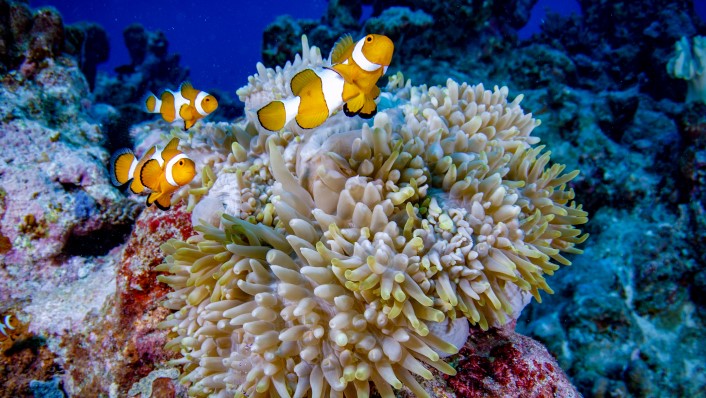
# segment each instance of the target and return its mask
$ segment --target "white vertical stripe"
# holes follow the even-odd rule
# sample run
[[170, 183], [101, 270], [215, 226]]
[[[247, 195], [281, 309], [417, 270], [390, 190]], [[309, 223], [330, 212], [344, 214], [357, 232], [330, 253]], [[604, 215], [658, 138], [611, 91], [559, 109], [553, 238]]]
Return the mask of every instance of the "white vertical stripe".
[[164, 161], [162, 157], [162, 150], [164, 149], [155, 146], [155, 151], [151, 159], [153, 159], [157, 160], [160, 167], [163, 167], [164, 163]]
[[315, 71], [321, 80], [324, 98], [329, 112], [329, 116], [335, 111], [339, 109], [343, 104], [342, 94], [345, 81], [335, 70], [324, 68]]
[[185, 98], [182, 96], [180, 91], [176, 91], [176, 92], [169, 90], [165, 90], [173, 94], [174, 98], [175, 117], [174, 121], [184, 120], [183, 119], [179, 113], [180, 110], [182, 105], [189, 105], [189, 101]]
[[284, 126], [285, 126], [296, 117], [301, 100], [302, 99], [298, 96], [286, 99], [282, 101], [285, 108], [285, 119]]
[[182, 153], [172, 158], [167, 164], [165, 172], [165, 176], [168, 183], [173, 186], [177, 187], [179, 186], [173, 178], [173, 166], [179, 161], [183, 159], [188, 159], [187, 155], [186, 155]]
[[203, 116], [207, 116], [209, 114], [203, 109], [202, 104], [204, 98], [209, 95], [209, 94], [203, 91], [201, 91], [196, 97], [194, 101], [195, 103], [194, 105], [198, 113]]
[[152, 113], [160, 113], [161, 111], [162, 102], [161, 99], [160, 99], [155, 96], [155, 107]]
[[138, 163], [138, 161], [136, 157], [133, 157], [129, 171], [128, 176], [130, 178], [135, 178], [134, 174]]
[[370, 62], [365, 56], [362, 51], [363, 46], [366, 38], [362, 38], [364, 39], [359, 40], [355, 46], [352, 55], [353, 59], [360, 68], [366, 71], [371, 72], [380, 69], [381, 65], [374, 63]]

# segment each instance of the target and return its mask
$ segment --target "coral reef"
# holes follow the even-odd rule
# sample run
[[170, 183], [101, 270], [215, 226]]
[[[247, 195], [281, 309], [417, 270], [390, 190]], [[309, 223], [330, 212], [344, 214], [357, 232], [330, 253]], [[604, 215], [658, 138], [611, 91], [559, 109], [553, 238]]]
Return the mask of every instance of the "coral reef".
[[82, 23], [64, 26], [62, 17], [55, 8], [47, 7], [33, 10], [23, 2], [3, 0], [0, 5], [0, 72], [4, 73], [14, 70], [20, 70], [25, 77], [30, 77], [45, 67], [51, 65], [52, 60], [63, 55], [70, 55], [77, 58], [79, 67], [88, 80], [90, 88], [93, 90], [97, 65], [108, 60], [109, 46], [106, 31], [100, 26], [93, 23]]
[[101, 302], [101, 306], [86, 317], [74, 333], [65, 334], [61, 339], [60, 343], [64, 356], [60, 364], [64, 373], [64, 386], [69, 396], [131, 396], [128, 391], [144, 391], [149, 388], [156, 389], [175, 397], [178, 392], [183, 397], [184, 390], [179, 384], [163, 377], [174, 373], [163, 368], [163, 364], [173, 356], [162, 348], [167, 341], [165, 332], [156, 327], [170, 312], [158, 305], [168, 289], [157, 281], [154, 266], [161, 262], [162, 255], [159, 247], [161, 242], [172, 238], [185, 239], [192, 235], [190, 217], [183, 206], [175, 206], [168, 214], [152, 208], [142, 212], [124, 249], [115, 252], [110, 269], [112, 279], [106, 283], [112, 289], [109, 296]]
[[459, 398], [504, 397], [544, 397], [548, 396], [569, 397], [580, 397], [579, 393], [560, 370], [556, 360], [547, 352], [545, 348], [532, 339], [513, 332], [515, 326], [511, 324], [499, 329], [493, 329], [487, 332], [475, 332], [471, 334], [468, 342], [460, 351], [456, 365], [459, 375], [455, 377], [446, 377]]
[[[171, 240], [163, 246], [168, 258], [156, 269], [170, 273], [158, 278], [172, 287], [164, 307], [177, 311], [161, 326], [172, 331], [173, 340], [166, 346], [181, 352], [182, 358], [170, 362], [185, 367], [181, 381], [190, 385], [190, 394], [235, 393], [257, 398], [273, 388], [282, 396], [316, 396], [337, 392], [369, 394], [371, 380], [380, 395], [388, 397], [404, 386], [417, 396], [430, 396], [414, 375], [430, 380], [433, 376], [424, 364], [451, 375], [456, 372], [440, 358], [459, 350], [447, 342], [447, 331], [468, 320], [483, 329], [503, 325], [516, 317], [533, 296], [540, 301], [539, 291], [552, 292], [543, 277], [570, 263], [562, 253], [581, 253], [575, 246], [587, 238], [575, 225], [586, 223], [586, 213], [572, 201], [574, 192], [565, 186], [578, 172], [564, 172], [564, 165], [549, 165], [550, 157], [530, 134], [539, 123], [519, 107], [522, 96], [509, 103], [507, 88], [490, 90], [449, 80], [445, 87], [413, 87], [400, 75], [394, 76], [372, 125], [338, 114], [313, 131], [292, 130], [270, 135], [263, 129], [250, 136], [252, 114], [231, 137], [227, 167], [215, 162], [205, 195], [197, 205], [204, 203], [211, 209], [198, 212], [211, 215], [194, 228], [200, 233], [185, 241]], [[277, 71], [258, 66], [259, 73], [238, 93], [249, 110], [288, 94], [284, 82], [304, 68], [323, 64], [320, 52], [303, 38], [303, 54]], [[252, 202], [245, 195], [253, 177], [259, 180], [260, 196]], [[261, 208], [262, 220], [247, 213], [252, 207]], [[229, 185], [227, 198], [218, 187], [222, 179]]]
[[[12, 246], [1, 256], [4, 262], [15, 267], [33, 263], [39, 265], [61, 260], [57, 258], [65, 252], [84, 253], [107, 252], [112, 246], [121, 243], [121, 235], [128, 231], [136, 209], [119, 205], [123, 200], [118, 191], [111, 187], [104, 165], [109, 155], [101, 146], [104, 139], [100, 130], [81, 110], [81, 99], [89, 95], [86, 82], [76, 65], [65, 59], [66, 63], [56, 62], [38, 72], [32, 80], [23, 79], [20, 74], [7, 75], [0, 90], [0, 97], [5, 105], [0, 112], [0, 144], [3, 148], [0, 165], [0, 184], [5, 192], [2, 209], [2, 234]], [[109, 239], [116, 233], [119, 239]], [[90, 242], [101, 247], [90, 247]]]
[[[329, 1], [326, 14], [319, 19], [295, 20], [288, 16], [279, 17], [267, 27], [263, 36], [263, 61], [266, 66], [282, 65], [287, 60], [291, 60], [300, 51], [299, 38], [303, 33], [324, 48], [330, 48], [339, 37], [346, 33], [362, 36], [368, 33], [384, 34], [396, 42], [395, 57], [395, 70], [402, 69], [406, 75], [414, 73], [414, 68], [407, 68], [431, 56], [436, 60], [459, 60], [459, 53], [469, 51], [475, 55], [477, 47], [488, 53], [508, 46], [516, 41], [516, 31], [526, 23], [536, 0], [488, 1], [433, 2], [413, 0], [377, 0], [368, 2], [350, 1]], [[368, 20], [361, 21], [364, 4], [372, 8]], [[429, 83], [443, 83], [445, 79]], [[413, 74], [413, 81], [419, 80]]]

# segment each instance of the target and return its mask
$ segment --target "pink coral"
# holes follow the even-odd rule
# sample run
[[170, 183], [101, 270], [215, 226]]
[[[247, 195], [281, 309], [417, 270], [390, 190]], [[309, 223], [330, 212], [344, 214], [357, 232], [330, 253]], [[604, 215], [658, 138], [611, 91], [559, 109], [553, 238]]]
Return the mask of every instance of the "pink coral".
[[460, 398], [505, 397], [579, 397], [578, 393], [556, 361], [541, 344], [530, 338], [517, 334], [514, 330], [514, 322], [500, 328], [495, 328], [485, 331], [474, 328], [468, 341], [458, 354], [457, 375], [444, 377], [456, 392], [456, 396]]

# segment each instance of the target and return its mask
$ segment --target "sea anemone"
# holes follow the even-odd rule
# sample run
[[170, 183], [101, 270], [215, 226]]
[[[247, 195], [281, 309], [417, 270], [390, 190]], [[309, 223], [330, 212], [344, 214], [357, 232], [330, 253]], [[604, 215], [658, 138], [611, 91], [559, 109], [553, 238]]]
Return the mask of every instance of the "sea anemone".
[[[514, 320], [533, 295], [539, 302], [541, 290], [552, 293], [543, 277], [570, 263], [561, 253], [581, 253], [575, 246], [588, 237], [575, 227], [587, 221], [587, 214], [573, 201], [574, 191], [566, 186], [579, 172], [564, 172], [564, 165], [549, 165], [550, 155], [530, 133], [540, 123], [520, 108], [521, 95], [508, 103], [508, 88], [486, 88], [448, 81], [445, 87], [414, 87], [397, 74], [381, 98], [379, 111], [370, 125], [339, 113], [317, 129], [269, 133], [261, 129], [237, 160], [213, 173], [213, 182], [203, 196], [219, 198], [224, 212], [219, 220], [211, 215], [194, 227], [198, 234], [185, 241], [171, 240], [162, 246], [167, 258], [158, 269], [167, 273], [158, 279], [174, 288], [163, 305], [175, 312], [161, 325], [174, 335], [168, 347], [183, 353], [172, 365], [183, 365], [182, 382], [190, 384], [190, 395], [266, 397], [369, 396], [372, 383], [382, 397], [394, 397], [394, 389], [407, 388], [421, 398], [429, 395], [414, 376], [431, 379], [430, 367], [449, 375], [456, 372], [441, 358], [457, 352], [464, 339], [466, 319], [484, 329]], [[261, 67], [247, 88], [238, 90], [248, 109], [288, 92], [281, 80], [312, 64], [307, 56], [275, 71]], [[256, 204], [262, 216], [243, 211], [242, 193], [245, 188], [262, 192]], [[257, 124], [251, 115], [238, 126], [239, 131], [253, 131]], [[216, 214], [221, 208], [211, 200], [200, 214]], [[453, 344], [446, 342], [454, 327], [463, 331]], [[321, 63], [319, 51], [304, 46], [305, 52]]]

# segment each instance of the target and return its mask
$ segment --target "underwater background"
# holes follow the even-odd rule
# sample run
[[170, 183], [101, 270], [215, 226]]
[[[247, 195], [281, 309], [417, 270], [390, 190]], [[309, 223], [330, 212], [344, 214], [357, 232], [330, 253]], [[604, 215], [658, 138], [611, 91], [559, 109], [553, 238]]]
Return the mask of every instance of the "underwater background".
[[[365, 318], [380, 347], [366, 350], [370, 363], [389, 360], [403, 387], [399, 391], [388, 374], [362, 360], [350, 371], [349, 352], [333, 354], [347, 383], [345, 396], [386, 396], [384, 384], [394, 385], [396, 396], [493, 397], [706, 397], [706, 210], [706, 2], [693, 0], [463, 1], [369, 0], [234, 2], [0, 1], [0, 397], [97, 397], [274, 396], [315, 394], [298, 388], [317, 372], [301, 365], [309, 351], [301, 350], [277, 363], [268, 347], [268, 331], [310, 344], [315, 339], [286, 316], [288, 304], [316, 295], [322, 308], [312, 319], [339, 346], [365, 347], [363, 338], [340, 335]], [[301, 70], [322, 65], [338, 39], [349, 32], [355, 42], [370, 32], [388, 36], [395, 46], [388, 72], [376, 82], [382, 91], [372, 120], [336, 112], [320, 127], [307, 131], [293, 125], [271, 133], [258, 124], [257, 109], [290, 94], [290, 80]], [[197, 176], [174, 194], [169, 210], [145, 206], [145, 198], [111, 183], [111, 154], [128, 147], [140, 155], [174, 137], [196, 165]], [[331, 269], [360, 256], [341, 241], [372, 234], [377, 219], [386, 221], [378, 232], [396, 237], [367, 254], [391, 250], [411, 263], [391, 298], [355, 279], [352, 266], [336, 276], [349, 281], [331, 289], [341, 295], [296, 291], [288, 285], [314, 286], [321, 276], [310, 271], [321, 263]], [[145, 94], [177, 89], [186, 81], [218, 98], [218, 109], [188, 130], [144, 111]], [[444, 345], [426, 335], [438, 333], [451, 341], [460, 334], [459, 353], [431, 354]], [[341, 192], [367, 208], [348, 222]], [[377, 311], [347, 316], [360, 301]], [[324, 389], [340, 387], [325, 374]], [[300, 272], [300, 277], [286, 273], [284, 263]], [[445, 336], [430, 324], [448, 325]]]

